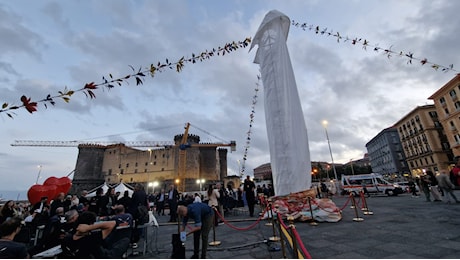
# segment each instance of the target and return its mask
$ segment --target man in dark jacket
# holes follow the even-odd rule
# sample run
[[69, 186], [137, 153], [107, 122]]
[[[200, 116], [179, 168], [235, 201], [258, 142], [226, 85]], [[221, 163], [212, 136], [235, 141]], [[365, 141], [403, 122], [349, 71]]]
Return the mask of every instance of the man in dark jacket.
[[170, 212], [170, 218], [169, 222], [177, 222], [177, 209], [179, 198], [179, 194], [177, 190], [174, 185], [175, 184], [171, 184], [170, 189], [168, 193], [168, 201]]

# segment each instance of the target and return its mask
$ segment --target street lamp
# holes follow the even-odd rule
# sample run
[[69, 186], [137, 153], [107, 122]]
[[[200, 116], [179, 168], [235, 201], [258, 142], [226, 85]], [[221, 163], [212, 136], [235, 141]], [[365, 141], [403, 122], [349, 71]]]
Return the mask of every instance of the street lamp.
[[327, 139], [329, 150], [331, 158], [332, 165], [335, 179], [338, 180], [337, 175], [337, 174], [333, 158], [330, 142], [327, 130], [328, 121], [324, 120], [323, 121], [322, 123], [325, 130], [325, 132]]
[[350, 159], [350, 163], [351, 167], [352, 175], [356, 175], [354, 173], [353, 163], [353, 159]]
[[205, 179], [198, 179], [197, 178], [196, 183], [199, 184], [200, 191], [202, 191], [202, 184], [206, 183], [205, 182]]
[[152, 193], [154, 193], [155, 187], [157, 187], [159, 183], [156, 181], [152, 182], [150, 182], [148, 183], [148, 187], [152, 187]]
[[40, 177], [42, 166], [43, 165], [39, 165], [37, 166], [39, 169], [37, 177], [35, 184], [38, 184], [38, 181]]

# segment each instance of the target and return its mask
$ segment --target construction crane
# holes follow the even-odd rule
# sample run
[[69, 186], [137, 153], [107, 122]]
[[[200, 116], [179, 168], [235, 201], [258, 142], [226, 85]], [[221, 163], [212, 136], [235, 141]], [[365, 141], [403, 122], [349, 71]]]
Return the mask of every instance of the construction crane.
[[186, 167], [186, 152], [187, 148], [194, 148], [209, 147], [213, 148], [222, 147], [230, 147], [232, 152], [236, 150], [236, 141], [231, 141], [228, 143], [220, 142], [222, 143], [188, 143], [188, 134], [190, 126], [190, 123], [186, 123], [184, 133], [179, 144], [174, 141], [98, 141], [47, 141], [25, 140], [16, 140], [10, 146], [20, 146], [43, 147], [77, 147], [80, 145], [99, 145], [104, 146], [118, 144], [123, 144], [129, 147], [159, 147], [157, 148], [166, 147], [172, 148], [179, 147], [178, 169], [177, 173], [178, 173], [177, 179], [181, 188], [180, 190], [185, 191]]
[[101, 145], [105, 146], [110, 145], [122, 143], [127, 146], [132, 147], [166, 147], [175, 145], [174, 141], [126, 141], [128, 142], [120, 141], [46, 141], [24, 140], [15, 140], [10, 146], [23, 146], [46, 147], [77, 147], [82, 144], [87, 145]]

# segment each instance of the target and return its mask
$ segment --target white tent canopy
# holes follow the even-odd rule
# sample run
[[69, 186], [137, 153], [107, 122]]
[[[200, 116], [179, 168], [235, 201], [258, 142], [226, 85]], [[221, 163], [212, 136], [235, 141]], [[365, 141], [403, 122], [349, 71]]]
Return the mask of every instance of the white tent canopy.
[[123, 197], [125, 191], [128, 191], [129, 196], [131, 197], [133, 193], [133, 187], [129, 186], [130, 185], [123, 183], [125, 182], [120, 182], [115, 188], [115, 192], [120, 192], [119, 198]]
[[[120, 194], [119, 198], [123, 197], [125, 191], [127, 190], [129, 194], [130, 198], [132, 196], [134, 189], [129, 185], [122, 182], [121, 182], [114, 187], [115, 191], [116, 192], [120, 192]], [[98, 188], [102, 188], [103, 190], [103, 194], [105, 194], [111, 186], [107, 185], [108, 184], [104, 182], [104, 184], [92, 189], [88, 194], [86, 197], [88, 198], [96, 196], [96, 192]]]
[[87, 195], [86, 196], [87, 198], [96, 196], [96, 193], [97, 189], [98, 189], [102, 187], [103, 191], [103, 194], [105, 194], [109, 188], [109, 187], [105, 181], [103, 184], [96, 187], [89, 191]]

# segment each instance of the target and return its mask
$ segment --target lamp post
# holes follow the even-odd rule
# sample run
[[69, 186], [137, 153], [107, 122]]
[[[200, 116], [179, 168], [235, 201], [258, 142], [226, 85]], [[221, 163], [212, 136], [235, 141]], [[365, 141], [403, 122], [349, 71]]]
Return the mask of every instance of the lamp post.
[[150, 182], [148, 183], [148, 187], [152, 187], [152, 192], [153, 194], [155, 190], [155, 186], [156, 187], [160, 184], [156, 181], [152, 182]]
[[352, 175], [355, 175], [353, 165], [353, 159], [350, 159], [350, 163], [351, 167]]
[[37, 177], [35, 184], [39, 184], [38, 183], [40, 177], [42, 166], [43, 165], [39, 165], [37, 166], [39, 169]]
[[332, 165], [335, 179], [338, 180], [337, 175], [337, 174], [333, 158], [330, 142], [327, 130], [328, 121], [324, 120], [323, 121], [322, 123], [325, 130], [325, 132], [327, 139], [329, 150], [331, 158]]
[[198, 179], [197, 178], [196, 183], [199, 184], [200, 193], [202, 190], [202, 184], [206, 183], [205, 182], [205, 179]]

